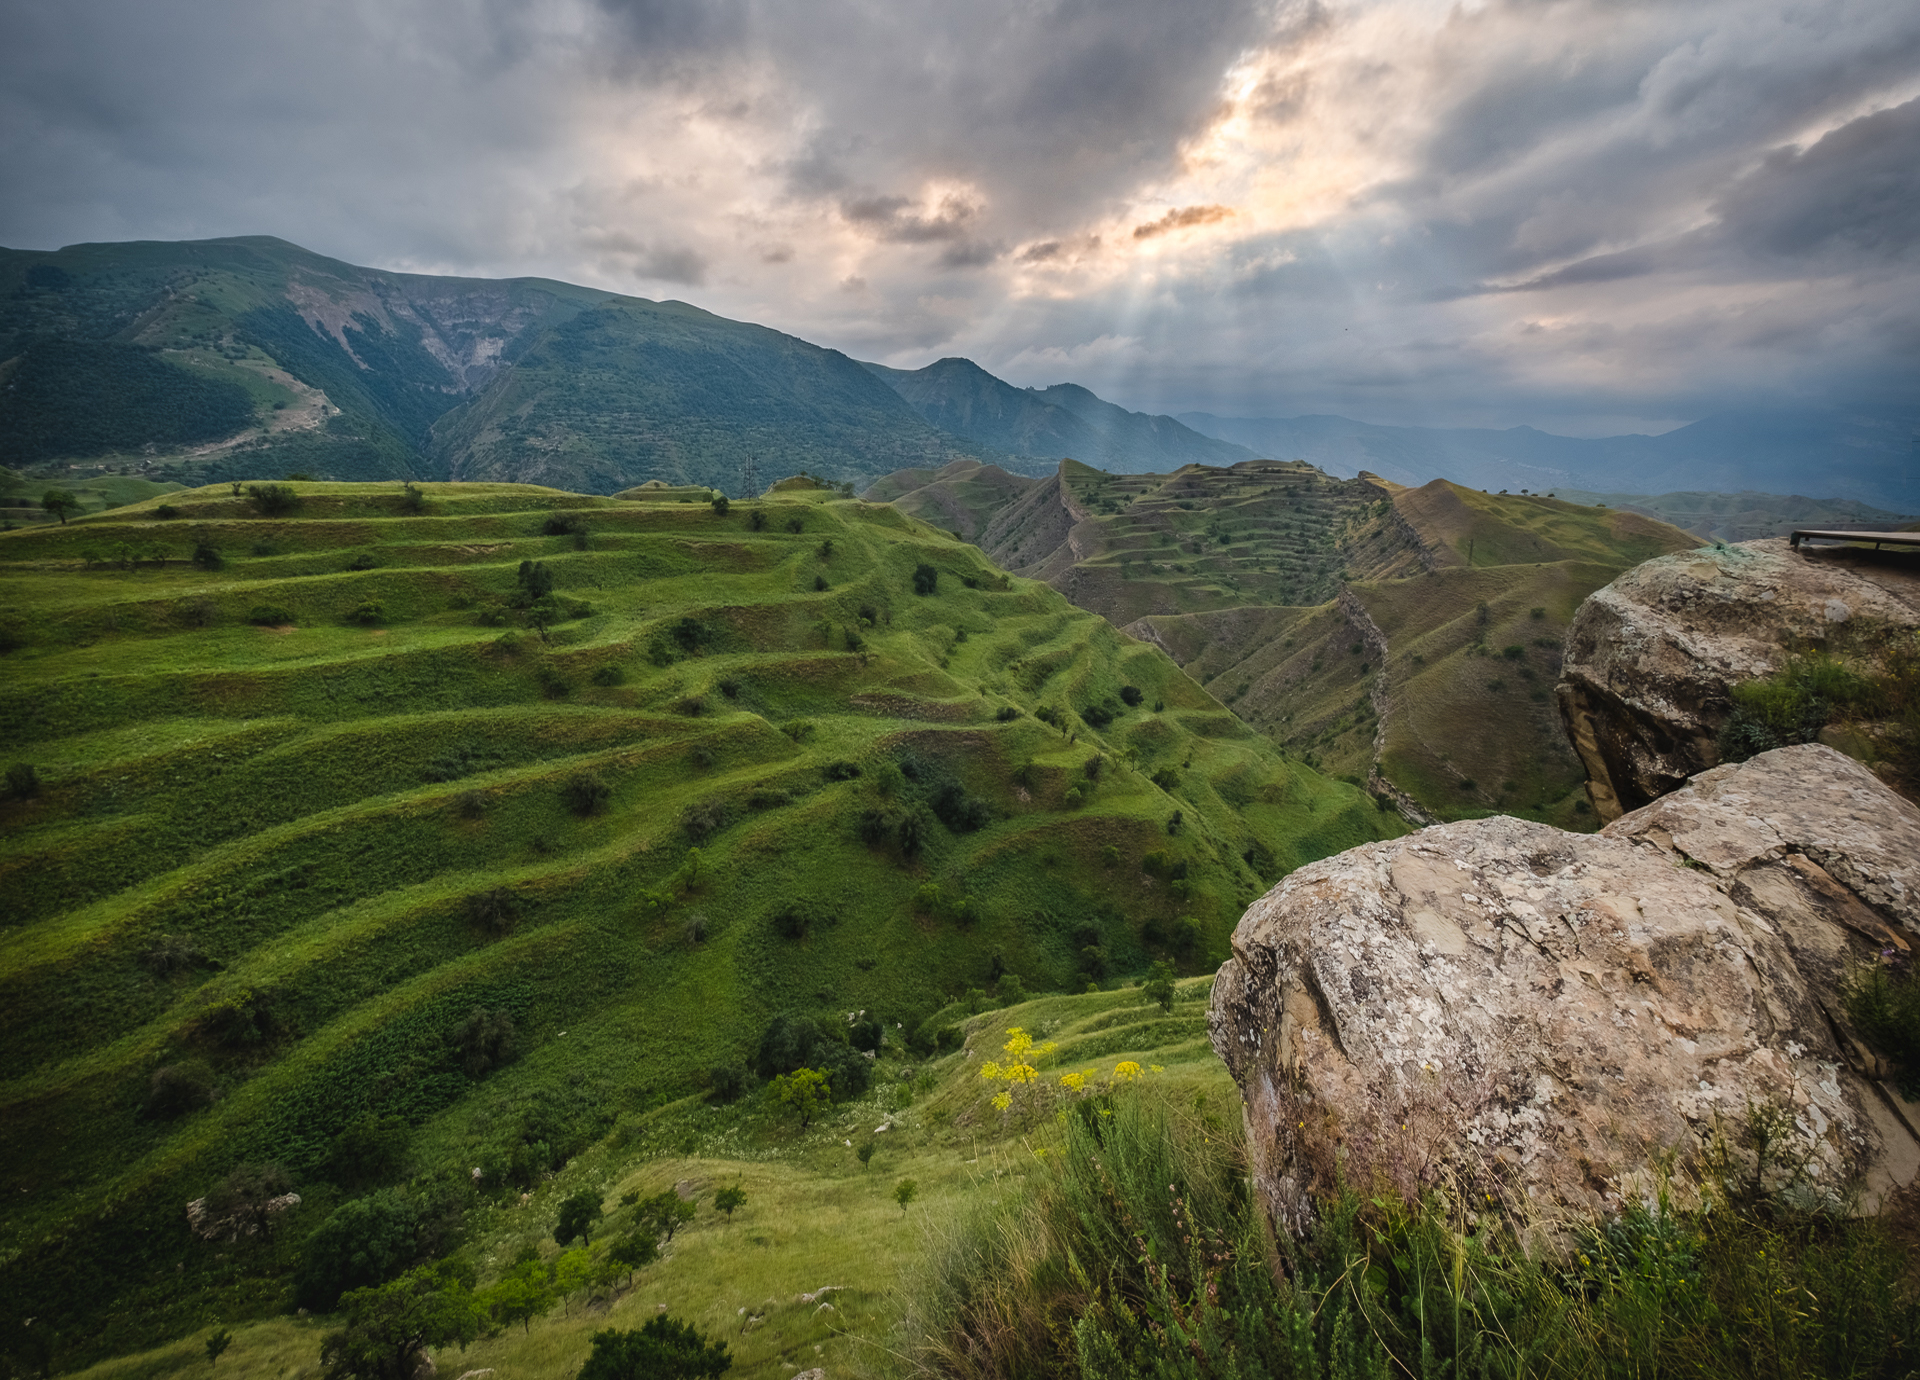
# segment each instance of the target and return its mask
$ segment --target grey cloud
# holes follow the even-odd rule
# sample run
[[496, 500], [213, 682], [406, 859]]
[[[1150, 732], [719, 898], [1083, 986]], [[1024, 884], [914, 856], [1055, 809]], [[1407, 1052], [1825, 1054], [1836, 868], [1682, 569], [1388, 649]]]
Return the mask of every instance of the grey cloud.
[[1715, 208], [1736, 239], [1753, 252], [1792, 259], [1837, 256], [1888, 260], [1907, 257], [1920, 239], [1920, 99], [1866, 116], [1833, 130], [1805, 150], [1781, 150], [1768, 157], [1757, 171], [1734, 186]]

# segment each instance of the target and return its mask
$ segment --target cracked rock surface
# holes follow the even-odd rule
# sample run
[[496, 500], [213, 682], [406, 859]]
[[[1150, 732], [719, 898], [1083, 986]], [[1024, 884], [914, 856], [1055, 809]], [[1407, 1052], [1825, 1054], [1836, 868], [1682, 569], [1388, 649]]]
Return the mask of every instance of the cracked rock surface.
[[1737, 1187], [1868, 1208], [1920, 1171], [1920, 1109], [1901, 1102], [1848, 1026], [1839, 990], [1850, 965], [1920, 940], [1920, 811], [1843, 754], [1811, 743], [1706, 772], [1680, 790], [1590, 836], [1506, 817], [1434, 826], [1397, 840], [1360, 847], [1299, 869], [1246, 911], [1213, 991], [1210, 1036], [1242, 1090], [1255, 1183], [1277, 1227], [1304, 1230], [1316, 1197], [1338, 1182], [1411, 1194], [1435, 1188], [1540, 1214], [1610, 1212], [1653, 1191], [1662, 1173], [1680, 1185], [1716, 1177]]
[[1786, 539], [1767, 539], [1658, 558], [1637, 566], [1585, 600], [1569, 632], [1556, 698], [1571, 741], [1587, 769], [1589, 794], [1602, 820], [1612, 820], [1681, 786], [1693, 774], [1718, 764], [1717, 733], [1731, 709], [1731, 685], [1775, 673], [1795, 651], [1866, 646], [1889, 632], [1920, 629], [1920, 573], [1909, 556], [1882, 558], [1858, 549], [1792, 549]]

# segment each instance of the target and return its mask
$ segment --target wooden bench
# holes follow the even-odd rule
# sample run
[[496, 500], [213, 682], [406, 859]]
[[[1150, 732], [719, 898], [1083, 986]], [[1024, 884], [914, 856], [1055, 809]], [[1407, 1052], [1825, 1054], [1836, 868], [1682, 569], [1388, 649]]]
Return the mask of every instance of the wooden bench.
[[1872, 543], [1876, 550], [1885, 545], [1904, 547], [1920, 547], [1920, 531], [1887, 532], [1821, 529], [1798, 529], [1791, 532], [1790, 543], [1796, 550], [1804, 539], [1865, 543]]

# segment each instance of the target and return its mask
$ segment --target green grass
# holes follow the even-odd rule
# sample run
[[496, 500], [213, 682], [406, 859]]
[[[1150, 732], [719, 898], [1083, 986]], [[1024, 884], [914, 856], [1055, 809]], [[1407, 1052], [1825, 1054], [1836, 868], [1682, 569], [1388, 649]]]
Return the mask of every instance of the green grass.
[[[696, 1094], [714, 1067], [741, 1064], [776, 1014], [873, 1009], [908, 1029], [1005, 969], [1040, 991], [1143, 970], [1156, 957], [1210, 971], [1243, 907], [1288, 868], [1400, 828], [1357, 791], [1281, 757], [1164, 656], [895, 510], [796, 491], [718, 517], [706, 505], [611, 501], [521, 485], [427, 485], [427, 512], [410, 513], [399, 487], [309, 483], [294, 514], [264, 518], [225, 485], [180, 492], [106, 514], [0, 536], [7, 655], [0, 728], [41, 789], [0, 799], [0, 1030], [13, 1054], [0, 1093], [0, 1278], [58, 1331], [72, 1363], [280, 1308], [292, 1254], [228, 1259], [187, 1236], [181, 1209], [241, 1161], [277, 1160], [295, 1176], [306, 1230], [341, 1199], [322, 1167], [341, 1128], [360, 1114], [401, 1116], [411, 1128], [410, 1173], [449, 1176], [537, 1141], [564, 1163], [621, 1119]], [[510, 1016], [520, 1057], [480, 1078], [462, 1072], [448, 1042], [478, 1008]], [[170, 1121], [142, 1114], [157, 1070], [204, 1067], [216, 1101]], [[542, 561], [570, 609], [542, 635], [515, 601], [521, 562]], [[861, 835], [870, 812], [891, 829], [916, 811], [930, 820], [918, 852]], [[586, 775], [605, 786], [604, 805], [583, 815], [567, 805], [569, 783]], [[818, 917], [807, 938], [782, 938], [775, 918], [797, 900]], [[965, 921], [916, 905], [928, 883], [970, 903]], [[478, 923], [474, 896], [511, 896], [506, 932]], [[673, 883], [697, 845], [704, 864], [692, 887]], [[921, 563], [940, 572], [936, 594], [911, 592]], [[555, 514], [582, 518], [582, 534], [545, 534]], [[189, 563], [197, 542], [223, 553], [219, 570]], [[1184, 877], [1142, 866], [1157, 851], [1185, 865]], [[248, 621], [264, 605], [292, 615], [272, 627]], [[353, 621], [368, 600], [385, 609], [378, 624]]]
[[[1097, 1093], [1123, 1060], [1142, 1063], [1144, 1083], [1181, 1100], [1203, 1099], [1225, 1119], [1237, 1102], [1232, 1085], [1205, 1039], [1206, 978], [1181, 981], [1171, 1015], [1130, 989], [1077, 996], [1050, 996], [969, 1017], [961, 1006], [936, 1014], [963, 1027], [967, 1048], [934, 1058], [911, 1054], [891, 1030], [866, 1098], [836, 1106], [804, 1133], [753, 1099], [719, 1107], [694, 1096], [628, 1115], [523, 1200], [511, 1195], [473, 1210], [463, 1250], [485, 1285], [530, 1244], [550, 1260], [560, 1253], [550, 1236], [560, 1201], [584, 1186], [600, 1192], [608, 1217], [594, 1236], [599, 1251], [631, 1225], [620, 1198], [681, 1185], [702, 1202], [695, 1218], [628, 1287], [573, 1299], [524, 1330], [512, 1329], [438, 1360], [441, 1368], [568, 1376], [584, 1361], [592, 1331], [636, 1327], [662, 1307], [729, 1344], [741, 1380], [825, 1365], [830, 1374], [898, 1374], [910, 1342], [905, 1330], [930, 1243], [983, 1204], [1021, 1193], [1045, 1177], [1045, 1158], [1032, 1152], [1054, 1134], [1053, 1112]], [[217, 1370], [248, 1378], [312, 1372], [330, 1319], [277, 1316], [238, 1326]], [[990, 1105], [998, 1085], [979, 1078], [981, 1060], [997, 1055], [1011, 1025], [1059, 1047], [1039, 1060], [1043, 1078], [1006, 1114]], [[84, 1371], [96, 1377], [164, 1377], [205, 1367], [204, 1340], [216, 1319], [170, 1342]], [[728, 1219], [710, 1205], [716, 1187], [741, 1185], [748, 1201]], [[1079, 1095], [1059, 1087], [1058, 1077], [1096, 1063], [1099, 1076]], [[893, 1188], [910, 1177], [920, 1191], [903, 1212]], [[877, 1149], [864, 1168], [854, 1151], [869, 1140]], [[475, 1110], [485, 1116], [500, 1093]]]

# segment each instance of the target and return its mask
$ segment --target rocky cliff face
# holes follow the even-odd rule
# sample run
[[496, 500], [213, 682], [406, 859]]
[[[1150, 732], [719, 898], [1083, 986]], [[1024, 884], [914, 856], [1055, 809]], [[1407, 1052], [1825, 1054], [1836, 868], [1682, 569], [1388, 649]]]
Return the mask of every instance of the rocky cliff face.
[[1715, 738], [1732, 707], [1729, 689], [1741, 681], [1773, 674], [1796, 652], [1861, 650], [1920, 627], [1920, 573], [1908, 562], [1848, 549], [1792, 549], [1785, 540], [1771, 539], [1668, 556], [1641, 564], [1586, 599], [1569, 631], [1557, 700], [1569, 736], [1587, 768], [1589, 796], [1603, 821], [1654, 801], [1720, 760]]
[[1415, 1193], [1437, 1186], [1534, 1216], [1613, 1209], [1655, 1187], [1654, 1166], [1667, 1165], [1681, 1187], [1707, 1178], [1824, 1203], [1874, 1202], [1920, 1170], [1920, 1110], [1901, 1101], [1849, 1026], [1840, 992], [1850, 965], [1920, 938], [1920, 811], [1842, 754], [1813, 743], [1718, 769], [1591, 836], [1504, 817], [1433, 827], [1403, 839], [1358, 848], [1298, 870], [1246, 912], [1213, 992], [1211, 1038], [1243, 1091], [1255, 1180], [1275, 1223], [1298, 1231], [1336, 1180]]

